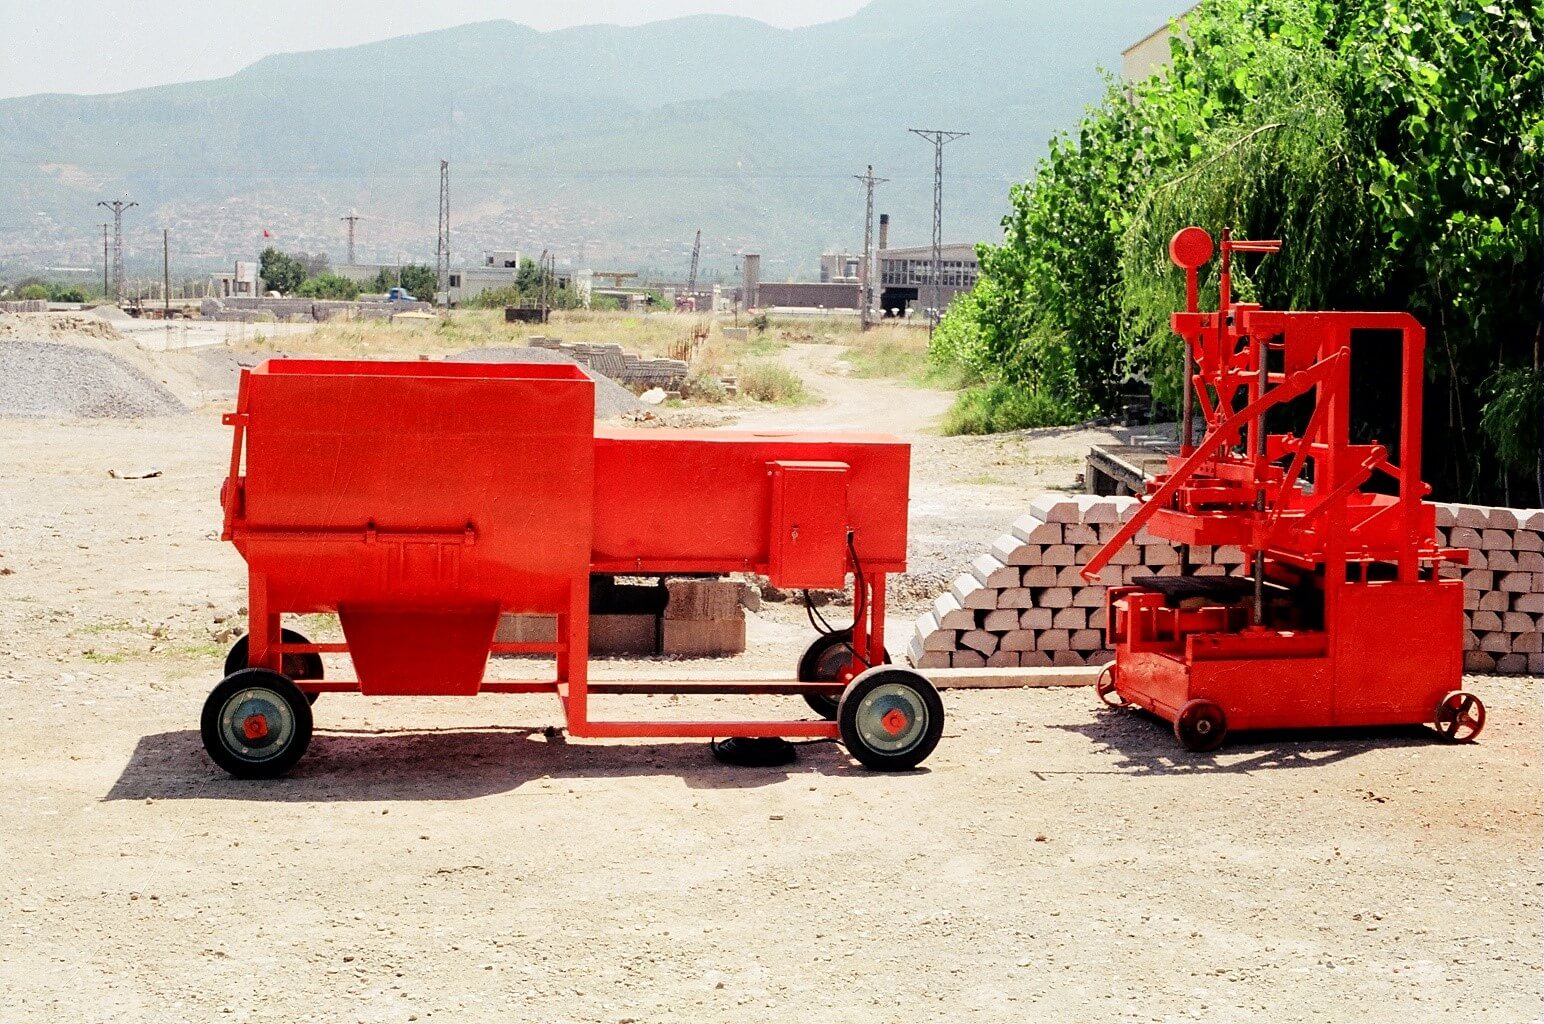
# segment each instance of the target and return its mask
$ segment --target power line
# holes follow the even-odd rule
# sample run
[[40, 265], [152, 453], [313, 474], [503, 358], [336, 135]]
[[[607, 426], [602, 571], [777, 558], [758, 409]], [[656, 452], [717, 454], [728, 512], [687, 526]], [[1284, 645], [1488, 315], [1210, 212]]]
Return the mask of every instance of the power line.
[[137, 202], [126, 202], [122, 199], [111, 202], [99, 201], [98, 206], [112, 210], [114, 214], [114, 242], [113, 265], [116, 303], [121, 306], [124, 296], [123, 254], [122, 241], [122, 219], [124, 210], [137, 206]]
[[941, 316], [942, 225], [943, 169], [943, 147], [954, 140], [970, 135], [966, 132], [939, 130], [909, 129], [911, 133], [931, 142], [935, 150], [933, 226], [932, 231], [932, 255], [930, 275], [931, 294], [930, 299], [929, 321], [930, 335]]
[[866, 186], [865, 224], [863, 258], [860, 270], [859, 296], [860, 300], [860, 328], [866, 330], [871, 326], [872, 311], [875, 304], [873, 277], [875, 258], [873, 247], [874, 190], [876, 186], [889, 180], [874, 177], [873, 166], [869, 165], [865, 174], [852, 176]]

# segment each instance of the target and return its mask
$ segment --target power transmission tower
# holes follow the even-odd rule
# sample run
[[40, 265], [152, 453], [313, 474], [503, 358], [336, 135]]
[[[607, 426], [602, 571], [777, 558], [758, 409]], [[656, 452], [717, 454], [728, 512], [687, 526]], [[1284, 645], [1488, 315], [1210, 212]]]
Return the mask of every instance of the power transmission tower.
[[107, 298], [109, 293], [109, 249], [108, 236], [109, 224], [102, 223], [103, 237], [103, 296], [104, 302]]
[[866, 330], [872, 325], [872, 311], [876, 302], [873, 288], [875, 255], [873, 249], [874, 190], [876, 186], [890, 180], [874, 177], [872, 165], [868, 165], [866, 174], [853, 177], [866, 185], [865, 233], [864, 238], [863, 261], [860, 268], [859, 296], [860, 300], [860, 324], [862, 330]]
[[695, 296], [698, 273], [701, 241], [701, 232], [699, 228], [696, 233], [691, 260], [687, 291], [689, 295]]
[[942, 236], [943, 156], [943, 146], [969, 134], [965, 132], [938, 130], [908, 129], [910, 132], [932, 143], [935, 149], [934, 206], [930, 279], [931, 289], [929, 319], [930, 335], [941, 316]]
[[355, 226], [360, 217], [355, 210], [339, 219], [348, 224], [347, 259], [348, 264], [355, 265]]
[[124, 297], [123, 254], [122, 241], [122, 219], [124, 210], [137, 206], [137, 202], [126, 202], [122, 200], [116, 200], [110, 203], [100, 200], [98, 206], [112, 210], [114, 214], [114, 238], [113, 271], [116, 304], [121, 305]]
[[449, 164], [448, 160], [440, 160], [440, 189], [437, 258], [437, 286], [439, 291], [445, 294], [446, 307], [450, 306], [449, 287], [450, 249], [450, 201]]

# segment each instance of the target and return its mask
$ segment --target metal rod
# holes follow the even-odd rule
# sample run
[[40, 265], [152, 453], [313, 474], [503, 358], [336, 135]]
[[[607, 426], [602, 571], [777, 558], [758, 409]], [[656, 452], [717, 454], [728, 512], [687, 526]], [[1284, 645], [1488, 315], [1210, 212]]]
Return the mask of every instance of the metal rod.
[[[1264, 463], [1266, 452], [1266, 422], [1268, 407], [1262, 404], [1253, 427], [1256, 462], [1255, 469], [1257, 491], [1254, 508], [1262, 513], [1266, 507], [1264, 484]], [[1265, 563], [1263, 550], [1255, 550], [1253, 558], [1254, 585], [1253, 590], [1253, 622], [1257, 627], [1264, 624], [1264, 575]], [[1257, 338], [1256, 345], [1258, 368], [1255, 400], [1263, 398], [1268, 388], [1268, 345], [1265, 338]]]

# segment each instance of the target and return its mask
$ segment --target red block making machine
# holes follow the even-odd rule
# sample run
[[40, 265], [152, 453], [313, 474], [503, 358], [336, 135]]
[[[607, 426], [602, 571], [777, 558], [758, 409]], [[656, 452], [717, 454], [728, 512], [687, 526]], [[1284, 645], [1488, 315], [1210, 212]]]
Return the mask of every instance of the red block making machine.
[[[1199, 311], [1198, 270], [1212, 259], [1213, 239], [1194, 226], [1174, 235], [1169, 256], [1187, 273], [1187, 310], [1172, 316], [1172, 327], [1185, 343], [1182, 445], [1164, 473], [1149, 483], [1140, 509], [1081, 571], [1092, 582], [1139, 529], [1182, 546], [1180, 575], [1141, 578], [1108, 589], [1105, 630], [1116, 659], [1099, 684], [1099, 695], [1112, 705], [1134, 704], [1172, 722], [1178, 742], [1193, 752], [1216, 749], [1229, 730], [1434, 723], [1445, 740], [1472, 740], [1484, 726], [1484, 705], [1462, 690], [1463, 584], [1438, 574], [1442, 561], [1467, 562], [1467, 551], [1438, 547], [1428, 487], [1420, 479], [1424, 329], [1411, 315], [1392, 312], [1279, 312], [1231, 299], [1232, 254], [1278, 252], [1277, 241], [1221, 240], [1219, 313]], [[1379, 337], [1400, 339], [1400, 415], [1397, 464], [1380, 443], [1352, 443], [1352, 346]], [[1239, 546], [1245, 554], [1247, 577], [1191, 575], [1189, 545]], [[1269, 432], [1267, 414], [1307, 416], [1302, 435]], [[1192, 443], [1194, 404], [1199, 401], [1206, 429], [1200, 443]], [[1370, 489], [1376, 473], [1393, 484], [1390, 494]]]
[[[909, 445], [889, 436], [595, 431], [593, 384], [577, 366], [558, 364], [278, 360], [242, 372], [235, 411], [223, 419], [235, 429], [227, 479], [222, 489], [224, 533], [249, 563], [249, 633], [230, 650], [225, 677], [205, 702], [201, 725], [205, 748], [219, 765], [238, 777], [273, 777], [288, 771], [305, 751], [312, 732], [311, 705], [322, 692], [358, 691], [368, 695], [470, 696], [479, 693], [555, 693], [575, 737], [839, 737], [859, 762], [878, 770], [911, 769], [935, 748], [944, 724], [937, 690], [920, 674], [884, 663], [885, 575], [906, 568]], [[841, 588], [854, 575], [854, 626], [820, 636], [801, 660], [797, 679], [773, 682], [599, 682], [587, 678], [591, 576], [712, 574], [759, 572], [783, 588]], [[822, 718], [796, 721], [615, 721], [592, 718], [592, 694], [800, 694]], [[484, 679], [491, 654], [549, 654], [557, 662], [553, 679], [505, 681]], [[505, 612], [556, 616], [557, 640], [551, 643], [495, 643], [496, 627]], [[313, 643], [282, 625], [284, 614], [337, 613], [346, 643]], [[358, 680], [324, 680], [321, 654], [349, 653]]]

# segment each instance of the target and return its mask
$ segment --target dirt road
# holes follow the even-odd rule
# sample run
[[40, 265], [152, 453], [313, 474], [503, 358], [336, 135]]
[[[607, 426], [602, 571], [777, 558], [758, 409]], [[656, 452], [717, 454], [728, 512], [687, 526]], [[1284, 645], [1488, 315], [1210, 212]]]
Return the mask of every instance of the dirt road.
[[[898, 777], [865, 774], [833, 744], [811, 745], [785, 770], [732, 770], [713, 763], [703, 744], [575, 742], [540, 731], [560, 718], [549, 699], [383, 700], [324, 695], [311, 752], [288, 780], [235, 783], [207, 763], [195, 730], [244, 599], [241, 560], [213, 535], [228, 434], [209, 407], [188, 417], [91, 423], [0, 420], [0, 759], [8, 789], [0, 812], [0, 1022], [661, 1021], [1532, 1021], [1541, 1015], [1540, 681], [1472, 680], [1491, 710], [1483, 742], [1466, 748], [1436, 746], [1423, 731], [1242, 737], [1214, 757], [1180, 755], [1159, 723], [1101, 708], [1087, 690], [949, 693], [946, 737], [923, 771]], [[914, 420], [900, 428], [917, 442], [913, 544], [980, 548], [1024, 482], [1075, 473], [1075, 434], [942, 440]], [[747, 658], [687, 666], [697, 672], [785, 666], [809, 635], [784, 608], [756, 620]], [[112, 479], [109, 468], [160, 468], [152, 480]], [[691, 702], [658, 699], [649, 714], [687, 715]], [[658, 667], [612, 661], [599, 674], [650, 672]], [[885, 392], [875, 417], [912, 396], [907, 393]]]

